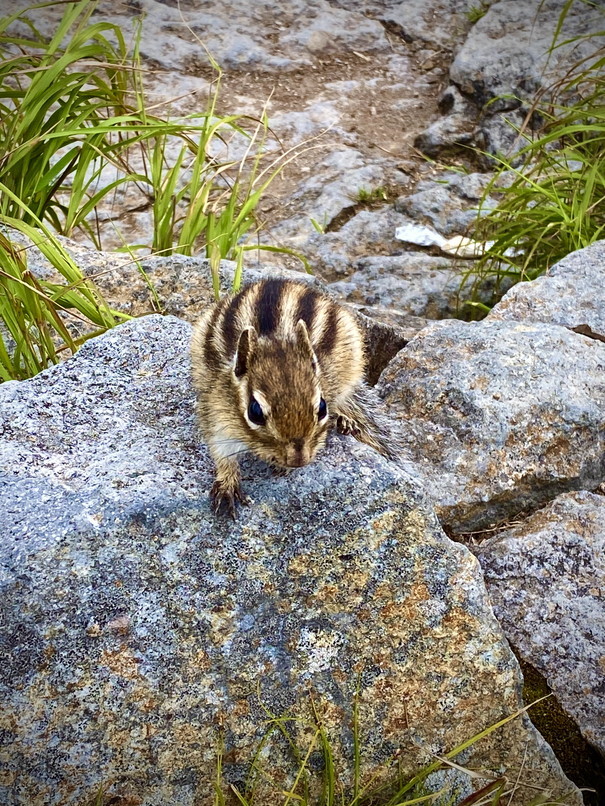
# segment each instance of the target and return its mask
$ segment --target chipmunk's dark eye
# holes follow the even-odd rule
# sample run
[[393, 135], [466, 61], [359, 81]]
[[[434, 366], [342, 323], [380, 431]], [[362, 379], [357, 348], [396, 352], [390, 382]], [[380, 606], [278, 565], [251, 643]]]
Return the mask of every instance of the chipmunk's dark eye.
[[248, 417], [251, 422], [255, 424], [260, 426], [265, 425], [266, 419], [262, 409], [256, 398], [252, 397], [249, 404], [248, 409]]
[[320, 401], [317, 414], [318, 414], [318, 420], [321, 420], [325, 418], [327, 414], [327, 406], [326, 402], [323, 397], [322, 399], [321, 397]]

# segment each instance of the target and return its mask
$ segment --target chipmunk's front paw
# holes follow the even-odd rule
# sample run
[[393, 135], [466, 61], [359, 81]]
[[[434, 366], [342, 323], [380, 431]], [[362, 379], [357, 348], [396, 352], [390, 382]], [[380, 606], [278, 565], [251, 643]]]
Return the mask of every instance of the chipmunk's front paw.
[[271, 465], [272, 475], [279, 478], [286, 477], [290, 475], [295, 468], [282, 466], [282, 465], [275, 464]]
[[218, 480], [214, 482], [210, 494], [212, 511], [216, 514], [225, 515], [229, 515], [234, 521], [236, 516], [236, 502], [245, 506], [250, 503], [250, 499], [244, 494], [240, 485], [234, 487], [228, 486]]
[[338, 415], [336, 423], [336, 429], [339, 434], [347, 435], [351, 435], [358, 439], [362, 432], [357, 423], [353, 420], [343, 415]]

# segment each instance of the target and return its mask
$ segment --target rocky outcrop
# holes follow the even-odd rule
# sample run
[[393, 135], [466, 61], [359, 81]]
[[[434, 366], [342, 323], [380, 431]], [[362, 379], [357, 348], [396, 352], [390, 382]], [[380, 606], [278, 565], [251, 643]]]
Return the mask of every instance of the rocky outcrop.
[[605, 755], [605, 606], [603, 595], [605, 588], [605, 497], [587, 492], [575, 492], [562, 495], [518, 525], [502, 532], [476, 549], [496, 614], [510, 641], [523, 658], [543, 674], [557, 699], [578, 725], [585, 737]]
[[[431, 180], [425, 179], [418, 182], [413, 193], [398, 199], [395, 204], [396, 210], [415, 220], [433, 226], [441, 235], [451, 235], [465, 233], [476, 219], [478, 214], [481, 200], [490, 178], [489, 174], [477, 173], [464, 173], [442, 172]], [[482, 203], [482, 212], [496, 205], [493, 201], [488, 199]]]
[[512, 287], [488, 315], [488, 320], [546, 322], [564, 326], [593, 337], [605, 338], [605, 241], [598, 242], [572, 253], [547, 270], [545, 274], [530, 282], [521, 282]]
[[[491, 111], [516, 108], [524, 101], [528, 101], [539, 88], [549, 86], [558, 78], [565, 76], [573, 60], [596, 50], [596, 42], [585, 41], [572, 42], [550, 52], [560, 15], [568, 4], [563, 0], [499, 0], [491, 5], [471, 29], [455, 57], [450, 69], [450, 79], [466, 96], [480, 107], [496, 99]], [[599, 31], [602, 18], [598, 9], [583, 3], [571, 3], [560, 33], [559, 43]]]
[[[590, 37], [602, 29], [602, 13], [599, 8], [581, 2], [569, 4], [558, 38], [559, 47], [550, 50], [561, 15], [568, 4], [561, 0], [499, 0], [484, 6], [485, 12], [470, 29], [463, 43], [457, 51], [449, 70], [451, 85], [442, 96], [440, 107], [445, 116], [436, 121], [415, 139], [417, 146], [433, 157], [466, 152], [467, 159], [473, 158], [468, 146], [493, 155], [502, 154], [513, 155], [524, 143], [518, 136], [518, 129], [529, 121], [525, 121], [528, 108], [536, 93], [554, 86], [557, 81], [566, 77], [572, 64], [595, 53], [600, 39]], [[482, 164], [489, 165], [490, 160], [478, 153], [474, 156]]]
[[[466, 549], [447, 540], [413, 478], [350, 438], [334, 438], [316, 463], [288, 477], [276, 477], [252, 459], [243, 464], [244, 485], [253, 502], [234, 523], [212, 517], [207, 498], [212, 476], [208, 455], [196, 438], [187, 353], [190, 325], [170, 317], [151, 316], [129, 322], [87, 343], [74, 358], [28, 381], [0, 386], [0, 512], [2, 737], [1, 802], [8, 804], [79, 804], [93, 800], [102, 786], [106, 798], [133, 798], [140, 803], [214, 804], [216, 748], [222, 745], [225, 783], [243, 786], [256, 745], [267, 735], [258, 761], [281, 791], [292, 784], [296, 767], [279, 729], [267, 734], [267, 718], [301, 717], [285, 725], [305, 752], [319, 719], [331, 741], [341, 785], [351, 785], [353, 701], [358, 693], [363, 783], [376, 773], [376, 784], [394, 773], [386, 763], [395, 753], [405, 774], [520, 707], [518, 668], [489, 606], [477, 562]], [[579, 792], [566, 780], [548, 747], [524, 716], [513, 721], [456, 758], [476, 771], [507, 771], [514, 804], [526, 802], [524, 785], [548, 789], [550, 797], [580, 805]], [[275, 804], [276, 793], [259, 775], [256, 804]], [[459, 799], [486, 782], [480, 774], [456, 790]], [[311, 769], [321, 769], [321, 755], [314, 754]], [[524, 766], [523, 787], [519, 788], [517, 769]]]
[[[227, 0], [217, 9], [198, 2], [177, 3], [152, 0], [122, 5], [103, 0], [98, 4], [97, 17], [117, 24], [127, 30], [131, 27], [131, 20], [144, 11], [145, 24], [141, 45], [142, 56], [148, 61], [172, 73], [194, 73], [209, 66], [204, 46], [224, 69], [272, 72], [296, 69], [302, 64], [311, 65], [313, 57], [360, 50], [381, 50], [387, 46], [385, 32], [379, 22], [368, 18], [357, 10], [339, 8], [325, 0], [280, 0], [279, 5], [273, 0], [260, 0], [253, 5]], [[34, 15], [45, 33], [53, 31], [63, 12], [60, 7]], [[19, 2], [24, 7], [32, 4]]]
[[482, 529], [527, 509], [535, 509], [565, 490], [594, 489], [605, 479], [605, 344], [559, 326], [526, 322], [487, 320], [477, 323], [448, 321], [427, 326], [389, 363], [377, 385], [393, 415], [400, 420], [408, 453], [423, 473], [440, 519], [456, 532]]
[[462, 270], [452, 270], [452, 260], [444, 257], [408, 253], [408, 254], [361, 258], [356, 265], [356, 271], [345, 280], [329, 284], [328, 288], [344, 301], [358, 305], [377, 306], [391, 313], [392, 317], [398, 316], [400, 325], [404, 326], [410, 317], [441, 318], [451, 315], [456, 311]]

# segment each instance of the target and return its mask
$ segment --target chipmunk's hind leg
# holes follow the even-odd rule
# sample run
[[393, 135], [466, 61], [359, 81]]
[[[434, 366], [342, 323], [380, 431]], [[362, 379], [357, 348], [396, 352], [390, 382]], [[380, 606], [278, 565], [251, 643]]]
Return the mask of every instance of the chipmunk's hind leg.
[[398, 460], [401, 456], [402, 444], [400, 439], [395, 432], [393, 424], [383, 409], [382, 404], [375, 391], [364, 383], [357, 386], [348, 398], [338, 403], [333, 413], [336, 417], [336, 428], [338, 433], [352, 435], [359, 441], [369, 445], [387, 458], [394, 461]]

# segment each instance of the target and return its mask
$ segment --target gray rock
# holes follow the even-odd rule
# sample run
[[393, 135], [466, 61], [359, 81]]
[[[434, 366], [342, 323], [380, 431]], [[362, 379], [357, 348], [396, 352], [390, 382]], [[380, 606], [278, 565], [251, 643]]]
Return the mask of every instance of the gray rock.
[[390, 255], [401, 248], [401, 242], [395, 238], [395, 230], [409, 220], [389, 205], [376, 209], [360, 209], [355, 213], [357, 202], [351, 201], [351, 218], [340, 226], [323, 233], [314, 232], [303, 247], [314, 269], [327, 281], [337, 279], [355, 272], [356, 260], [365, 257], [370, 253], [379, 253]]
[[483, 214], [495, 205], [495, 201], [487, 198], [480, 207], [479, 200], [489, 180], [489, 175], [477, 173], [463, 174], [447, 173], [436, 175], [432, 180], [420, 180], [412, 194], [398, 198], [395, 204], [395, 209], [415, 221], [430, 225], [443, 235], [465, 234], [476, 220], [480, 210]]
[[515, 527], [502, 532], [476, 550], [484, 572], [487, 586], [496, 614], [510, 641], [525, 660], [542, 673], [559, 702], [579, 726], [585, 738], [605, 755], [605, 566], [605, 497], [587, 492], [575, 492], [562, 495]]
[[425, 328], [389, 363], [377, 385], [393, 416], [400, 418], [408, 453], [422, 472], [439, 516], [452, 530], [460, 532], [480, 529], [530, 508], [536, 508], [563, 491], [596, 488], [605, 478], [605, 372], [605, 344], [554, 325], [487, 320], [477, 323], [444, 321]]
[[548, 53], [560, 15], [565, 5], [565, 0], [501, 0], [490, 4], [485, 14], [472, 27], [450, 66], [450, 85], [440, 98], [439, 109], [445, 116], [435, 121], [416, 138], [415, 145], [430, 157], [458, 156], [479, 164], [485, 170], [495, 162], [488, 155], [507, 155], [515, 165], [519, 161], [514, 155], [524, 143], [518, 136], [516, 129], [524, 123], [527, 105], [538, 90], [551, 86], [555, 81], [565, 76], [571, 63], [595, 52], [599, 44], [598, 37], [591, 40], [590, 35], [602, 29], [602, 12], [588, 4], [572, 2], [561, 30], [559, 42], [579, 37], [579, 41], [569, 42]]
[[512, 287], [488, 315], [488, 319], [543, 322], [547, 322], [571, 328], [586, 326], [595, 333], [605, 338], [605, 241], [599, 241], [585, 248], [572, 253], [554, 265], [542, 276], [530, 282], [519, 283]]
[[[270, 72], [298, 69], [303, 64], [311, 64], [315, 54], [347, 53], [353, 50], [379, 50], [387, 47], [384, 30], [378, 21], [370, 19], [355, 10], [334, 8], [327, 0], [260, 0], [252, 4], [229, 0], [210, 6], [202, 0], [190, 0], [181, 4], [156, 0], [140, 0], [136, 3], [118, 5], [107, 0], [98, 3], [96, 17], [116, 23], [126, 29], [130, 27], [132, 19], [144, 13], [145, 17], [140, 48], [142, 56], [160, 68], [171, 72], [198, 74], [210, 66], [204, 46], [224, 69]], [[63, 11], [59, 9], [38, 9], [31, 15], [46, 34], [53, 31]], [[15, 2], [15, 8], [30, 6], [28, 2]]]
[[452, 315], [456, 310], [458, 302], [458, 292], [463, 271], [455, 266], [455, 261], [449, 258], [433, 256], [417, 252], [411, 252], [398, 255], [368, 257], [358, 260], [355, 265], [356, 271], [344, 280], [328, 284], [328, 288], [346, 302], [358, 305], [371, 306], [399, 312], [399, 315], [437, 319]]
[[415, 138], [414, 145], [429, 157], [464, 155], [470, 157], [469, 147], [475, 146], [475, 131], [479, 114], [477, 107], [466, 99], [454, 85], [450, 85], [442, 94], [438, 103], [439, 110], [444, 116], [435, 121], [431, 125]]
[[[450, 51], [462, 42], [470, 24], [467, 14], [469, 4], [468, 0], [367, 0], [363, 7], [374, 16], [381, 20], [391, 35], [402, 37], [409, 45], [424, 44], [440, 51]], [[336, 4], [345, 8], [350, 6], [350, 0], [336, 0]]]
[[[561, 11], [565, 5], [565, 0], [500, 0], [491, 4], [489, 10], [471, 29], [450, 68], [450, 79], [469, 98], [480, 106], [499, 96], [507, 96], [492, 105], [493, 111], [513, 108], [521, 103], [521, 99], [529, 100], [538, 88], [548, 86], [557, 78], [566, 74], [572, 60], [597, 49], [598, 42], [585, 41], [566, 45], [548, 53]], [[572, 3], [560, 35], [560, 41], [595, 32], [601, 29], [602, 19], [600, 10], [582, 2]]]
[[361, 152], [353, 148], [341, 147], [318, 159], [313, 172], [308, 179], [301, 183], [292, 195], [292, 201], [304, 205], [306, 213], [283, 222], [269, 229], [267, 234], [277, 242], [286, 241], [295, 248], [304, 246], [315, 238], [317, 232], [312, 218], [321, 229], [329, 227], [343, 212], [354, 209], [359, 203], [359, 194], [364, 191], [370, 192], [386, 185], [388, 180], [387, 169], [388, 161], [380, 157], [369, 162]]
[[[527, 145], [527, 138], [532, 136], [533, 132], [531, 122], [526, 122], [526, 109], [513, 109], [485, 116], [481, 121], [475, 133], [474, 142], [481, 152], [486, 152], [478, 155], [479, 162], [486, 169], [493, 167], [500, 167], [499, 158], [506, 158], [514, 167], [522, 164], [524, 158], [518, 155], [519, 151]], [[524, 135], [520, 137], [519, 132], [523, 127]]]
[[[92, 803], [102, 785], [106, 798], [134, 799], [143, 806], [213, 804], [217, 745], [223, 744], [225, 781], [241, 785], [259, 740], [267, 733], [267, 714], [301, 716], [287, 725], [304, 753], [314, 731], [309, 695], [331, 741], [341, 784], [350, 787], [352, 772], [351, 705], [358, 689], [362, 745], [362, 783], [377, 771], [376, 785], [394, 773], [382, 765], [397, 751], [404, 774], [519, 708], [520, 672], [487, 601], [478, 563], [464, 547], [448, 541], [410, 476], [350, 438], [334, 438], [317, 463], [288, 477], [275, 478], [251, 459], [244, 467], [244, 484], [253, 501], [235, 524], [211, 516], [206, 495], [212, 479], [208, 456], [195, 437], [187, 354], [190, 326], [174, 318], [153, 316], [132, 321], [86, 344], [74, 358], [29, 381], [0, 387], [1, 597], [3, 773], [0, 782], [0, 801], [8, 806]], [[524, 715], [460, 755], [457, 760], [476, 769], [525, 770], [524, 781], [569, 804], [582, 804], [578, 790], [566, 780], [550, 750]], [[254, 803], [270, 806], [293, 781], [291, 750], [277, 729], [270, 734], [258, 760], [276, 782], [271, 786], [260, 777]]]

